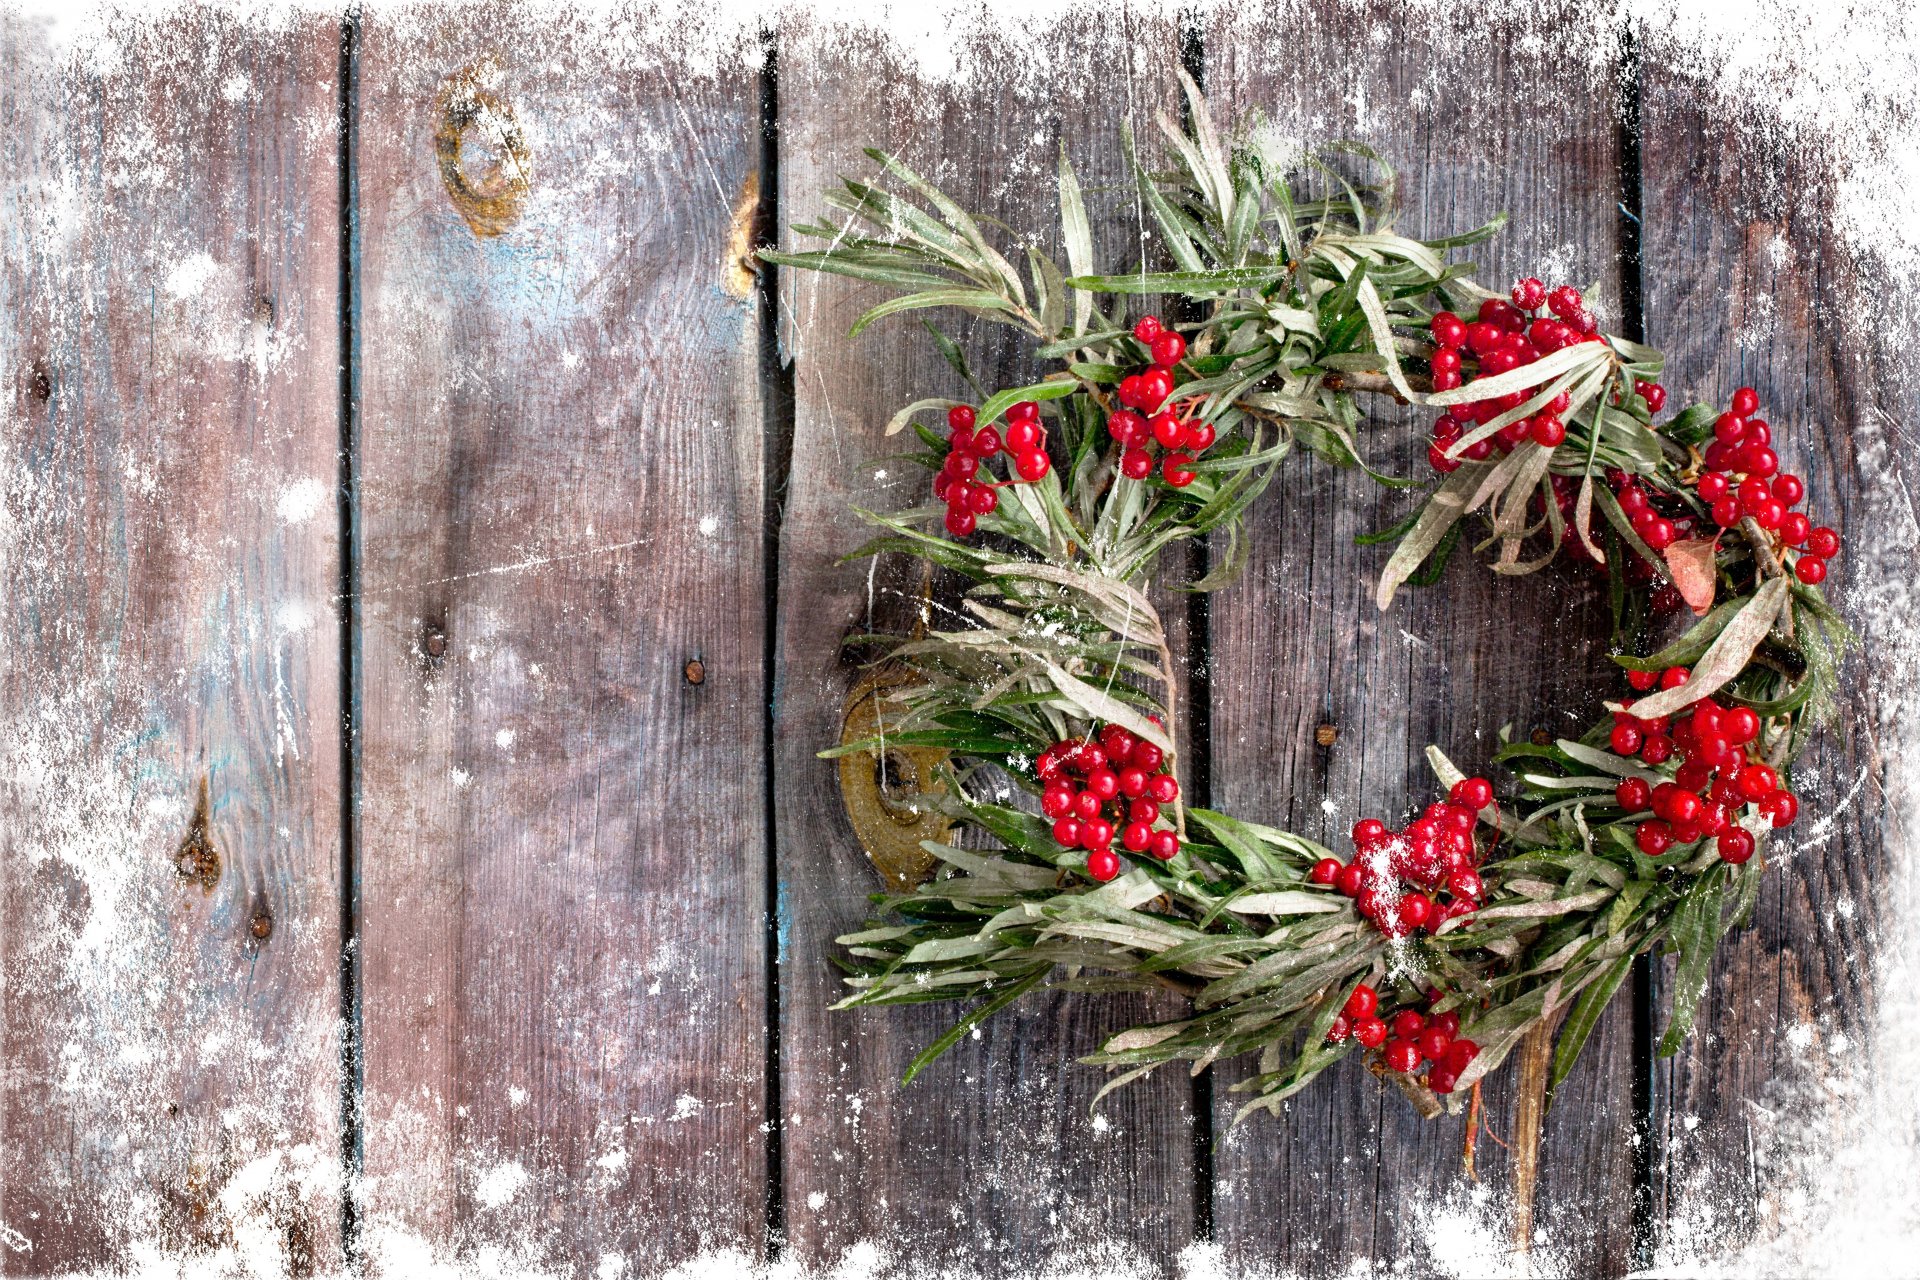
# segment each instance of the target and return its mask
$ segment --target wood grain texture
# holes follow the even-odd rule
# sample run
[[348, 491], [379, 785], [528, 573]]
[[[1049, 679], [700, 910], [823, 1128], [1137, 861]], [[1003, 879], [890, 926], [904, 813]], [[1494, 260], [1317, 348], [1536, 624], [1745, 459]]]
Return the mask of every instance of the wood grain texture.
[[[1192, 1237], [1191, 1085], [1177, 1073], [1134, 1085], [1088, 1110], [1102, 1077], [1074, 1060], [1128, 1021], [1176, 1015], [1173, 1000], [1052, 998], [998, 1016], [904, 1089], [898, 1079], [913, 1056], [961, 1016], [961, 1006], [829, 1013], [843, 991], [825, 960], [833, 937], [859, 924], [878, 881], [854, 841], [839, 802], [833, 768], [813, 753], [835, 739], [851, 672], [836, 655], [843, 634], [877, 625], [909, 626], [917, 576], [833, 561], [866, 537], [850, 507], [894, 508], [917, 500], [923, 473], [869, 460], [892, 450], [879, 428], [901, 403], [966, 390], [911, 321], [882, 324], [849, 341], [847, 327], [880, 293], [835, 279], [785, 274], [781, 281], [783, 336], [793, 356], [795, 432], [781, 531], [776, 669], [775, 796], [782, 922], [781, 993], [787, 1243], [802, 1262], [824, 1263], [865, 1239], [929, 1266], [983, 1274], [1031, 1274], [1048, 1259], [1127, 1249], [1164, 1263]], [[917, 64], [881, 33], [791, 25], [781, 32], [781, 214], [786, 223], [818, 217], [821, 193], [840, 174], [868, 174], [861, 146], [889, 147], [973, 212], [998, 217], [1055, 253], [1055, 162], [1064, 141], [1085, 184], [1108, 261], [1130, 261], [1139, 251], [1115, 128], [1123, 110], [1146, 132], [1155, 108], [1172, 107], [1177, 45], [1171, 24], [1108, 16], [1006, 31], [964, 26], [950, 34], [958, 66]], [[1028, 380], [1014, 332], [941, 315], [985, 383], [1000, 387]]]
[[[1501, 726], [1562, 732], [1584, 725], [1613, 686], [1607, 674], [1605, 595], [1565, 566], [1513, 583], [1458, 554], [1437, 587], [1403, 592], [1385, 614], [1370, 601], [1385, 554], [1351, 539], [1399, 520], [1410, 500], [1305, 455], [1292, 460], [1252, 519], [1248, 577], [1213, 601], [1214, 795], [1224, 808], [1350, 849], [1347, 828], [1362, 815], [1398, 820], [1437, 794], [1422, 751], [1435, 742], [1470, 772], [1486, 767]], [[1206, 36], [1209, 89], [1222, 110], [1264, 113], [1284, 136], [1311, 142], [1358, 139], [1379, 149], [1399, 170], [1406, 232], [1427, 235], [1470, 229], [1504, 210], [1509, 228], [1474, 254], [1493, 288], [1520, 274], [1599, 283], [1599, 307], [1610, 326], [1619, 322], [1616, 129], [1609, 67], [1565, 57], [1568, 47], [1611, 47], [1605, 29], [1573, 12], [1540, 14], [1526, 30], [1436, 28], [1396, 21], [1390, 5], [1314, 5], [1253, 21], [1219, 13]], [[1351, 1061], [1293, 1100], [1283, 1121], [1255, 1118], [1223, 1138], [1218, 1163], [1216, 1237], [1231, 1256], [1321, 1274], [1344, 1272], [1359, 1259], [1433, 1265], [1472, 1274], [1504, 1268], [1505, 1211], [1497, 1200], [1482, 1210], [1484, 1243], [1463, 1259], [1428, 1234], [1434, 1210], [1472, 1211], [1461, 1169], [1464, 1120], [1424, 1121]], [[1622, 1273], [1629, 1258], [1630, 1023], [1623, 1003], [1610, 1012], [1546, 1122], [1536, 1216], [1539, 1266], [1579, 1274]], [[1367, 441], [1377, 467], [1422, 475], [1428, 418], [1383, 411]], [[1510, 1070], [1487, 1082], [1490, 1127], [1504, 1137], [1513, 1116]], [[1505, 1153], [1483, 1135], [1477, 1165], [1488, 1188], [1506, 1187]], [[1223, 1132], [1240, 1103], [1223, 1072], [1215, 1120]], [[1337, 730], [1331, 747], [1315, 741], [1321, 723]], [[1547, 43], [1524, 38], [1556, 26], [1563, 33]], [[1271, 56], [1301, 45], [1302, 57]]]
[[366, 1229], [370, 1252], [399, 1274], [418, 1239], [458, 1259], [503, 1249], [526, 1265], [581, 1265], [610, 1254], [644, 1275], [706, 1247], [758, 1247], [764, 1202], [764, 877], [762, 453], [755, 302], [739, 259], [759, 177], [755, 70], [730, 46], [716, 51], [625, 18], [570, 19], [504, 8], [379, 12], [365, 26], [358, 102], [360, 254], [360, 906], [364, 952]]
[[1684, 61], [1656, 41], [1647, 51], [1645, 76], [1645, 264], [1649, 339], [1669, 351], [1676, 402], [1725, 404], [1736, 385], [1755, 387], [1784, 467], [1805, 477], [1809, 518], [1840, 530], [1846, 542], [1828, 580], [1827, 593], [1860, 634], [1836, 729], [1819, 737], [1792, 777], [1804, 817], [1773, 843], [1753, 926], [1724, 943], [1697, 1018], [1700, 1030], [1656, 1075], [1656, 1189], [1662, 1257], [1711, 1256], [1766, 1240], [1794, 1211], [1779, 1196], [1795, 1185], [1819, 1193], [1821, 1166], [1862, 1137], [1858, 1098], [1848, 1092], [1876, 1027], [1878, 976], [1901, 829], [1901, 760], [1911, 748], [1913, 558], [1916, 548], [1911, 495], [1920, 484], [1906, 427], [1918, 404], [1904, 358], [1890, 349], [1901, 297], [1843, 230], [1835, 168], [1841, 157], [1719, 95], [1715, 86], [1673, 69]]
[[39, 22], [0, 17], [0, 684], [0, 1010], [0, 1274], [38, 1275], [126, 1263], [142, 1248], [197, 1266], [302, 1274], [339, 1265], [337, 996], [339, 787], [336, 524], [331, 500], [337, 442], [337, 22], [317, 16], [248, 23], [211, 11], [162, 20], [125, 19], [107, 43], [54, 48]]

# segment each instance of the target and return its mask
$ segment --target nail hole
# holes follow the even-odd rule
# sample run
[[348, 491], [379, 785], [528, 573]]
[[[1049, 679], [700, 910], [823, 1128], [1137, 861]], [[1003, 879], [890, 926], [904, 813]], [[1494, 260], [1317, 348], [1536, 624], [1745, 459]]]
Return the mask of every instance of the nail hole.
[[31, 370], [31, 391], [35, 399], [44, 404], [50, 401], [51, 393], [51, 378], [43, 360], [35, 360]]

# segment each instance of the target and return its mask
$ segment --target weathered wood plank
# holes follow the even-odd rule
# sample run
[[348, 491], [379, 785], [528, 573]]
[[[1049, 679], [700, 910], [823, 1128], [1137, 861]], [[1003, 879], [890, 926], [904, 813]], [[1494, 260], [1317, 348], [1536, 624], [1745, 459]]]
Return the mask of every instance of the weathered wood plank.
[[[918, 578], [833, 562], [865, 537], [850, 508], [904, 506], [924, 477], [866, 461], [891, 450], [878, 429], [898, 406], [921, 396], [966, 392], [912, 321], [878, 326], [849, 341], [846, 328], [879, 294], [833, 279], [786, 274], [780, 283], [785, 340], [794, 351], [795, 436], [780, 539], [775, 791], [783, 946], [781, 996], [786, 1238], [799, 1260], [819, 1264], [870, 1238], [923, 1265], [1017, 1275], [1100, 1241], [1167, 1261], [1192, 1236], [1190, 1084], [1177, 1073], [1131, 1086], [1088, 1113], [1102, 1077], [1073, 1060], [1127, 1020], [1175, 1015], [1173, 1000], [1057, 998], [998, 1016], [904, 1090], [898, 1078], [913, 1056], [961, 1015], [958, 1006], [829, 1013], [842, 991], [826, 961], [832, 938], [861, 922], [877, 881], [845, 822], [833, 767], [813, 754], [836, 737], [852, 672], [836, 656], [843, 634], [870, 626], [908, 623]], [[1123, 110], [1147, 133], [1154, 109], [1175, 108], [1176, 33], [1169, 23], [1103, 16], [1004, 33], [969, 24], [951, 33], [956, 66], [920, 63], [881, 32], [791, 24], [781, 32], [781, 212], [788, 223], [818, 216], [822, 191], [841, 173], [869, 173], [861, 146], [889, 147], [974, 212], [996, 216], [1055, 252], [1055, 159], [1065, 141], [1094, 203], [1097, 232], [1110, 261], [1133, 261], [1139, 250], [1116, 125]], [[1032, 371], [1011, 331], [941, 315], [985, 383], [1014, 386]]]
[[[1383, 615], [1369, 599], [1385, 555], [1351, 538], [1395, 522], [1411, 505], [1362, 476], [1304, 456], [1293, 461], [1253, 519], [1249, 575], [1214, 600], [1214, 793], [1223, 806], [1350, 849], [1346, 831], [1359, 816], [1399, 817], [1436, 794], [1421, 752], [1432, 741], [1470, 771], [1486, 765], [1501, 726], [1565, 728], [1584, 723], [1613, 686], [1605, 673], [1605, 599], [1572, 569], [1506, 582], [1460, 555], [1437, 587], [1404, 595]], [[1206, 37], [1208, 80], [1222, 109], [1266, 112], [1282, 135], [1316, 143], [1349, 138], [1376, 146], [1400, 172], [1406, 229], [1420, 235], [1468, 229], [1505, 210], [1510, 228], [1480, 254], [1483, 281], [1497, 286], [1518, 274], [1600, 281], [1600, 305], [1617, 322], [1616, 133], [1609, 65], [1582, 63], [1565, 50], [1611, 46], [1603, 28], [1573, 10], [1535, 15], [1524, 30], [1404, 22], [1387, 5], [1324, 5], [1281, 22], [1217, 13]], [[1296, 1099], [1283, 1123], [1253, 1119], [1221, 1142], [1216, 1236], [1231, 1256], [1280, 1262], [1308, 1273], [1342, 1272], [1364, 1260], [1439, 1264], [1469, 1274], [1505, 1265], [1508, 1231], [1502, 1205], [1470, 1209], [1460, 1174], [1464, 1121], [1425, 1122], [1352, 1062]], [[1620, 1273], [1628, 1262], [1630, 1020], [1616, 1007], [1548, 1118], [1536, 1217], [1545, 1265], [1577, 1274]], [[1426, 417], [1388, 412], [1371, 440], [1377, 463], [1400, 474], [1425, 473]], [[1490, 1125], [1504, 1137], [1513, 1117], [1509, 1071], [1485, 1088]], [[1500, 1146], [1482, 1136], [1477, 1161], [1484, 1183], [1503, 1189], [1508, 1165]], [[1220, 1080], [1216, 1118], [1223, 1131], [1241, 1099]], [[1467, 1232], [1434, 1229], [1463, 1215], [1478, 1224]], [[1315, 741], [1322, 723], [1337, 734], [1331, 747]], [[1274, 55], [1305, 43], [1306, 57]], [[1524, 39], [1557, 28], [1554, 40]]]
[[0, 852], [10, 869], [0, 881], [0, 1274], [49, 1274], [125, 1265], [143, 1248], [188, 1265], [300, 1274], [339, 1266], [338, 888], [340, 781], [335, 452], [338, 442], [337, 21], [320, 15], [249, 21], [211, 11], [115, 22], [110, 35], [55, 47], [41, 23], [0, 18], [0, 725]]
[[759, 1247], [765, 1192], [762, 449], [753, 277], [740, 263], [759, 187], [756, 74], [735, 49], [712, 50], [629, 17], [571, 17], [503, 7], [371, 14], [365, 30], [359, 97], [361, 612], [360, 901], [364, 953], [366, 1232], [374, 1256], [425, 1243], [464, 1258], [486, 1247], [535, 1263], [581, 1266], [610, 1254], [644, 1275], [709, 1246]]
[[1887, 348], [1896, 331], [1883, 299], [1900, 296], [1840, 226], [1834, 154], [1795, 127], [1771, 123], [1745, 99], [1736, 103], [1679, 68], [1687, 61], [1656, 40], [1645, 60], [1645, 272], [1649, 338], [1672, 353], [1675, 394], [1724, 406], [1736, 385], [1756, 387], [1784, 467], [1805, 477], [1809, 517], [1839, 529], [1846, 541], [1827, 588], [1863, 640], [1849, 668], [1837, 731], [1819, 737], [1792, 780], [1803, 799], [1801, 820], [1775, 840], [1753, 927], [1725, 944], [1698, 1014], [1700, 1031], [1656, 1074], [1655, 1187], [1662, 1258], [1712, 1257], [1767, 1242], [1778, 1230], [1807, 1231], [1833, 1194], [1808, 1148], [1833, 1157], [1839, 1144], [1860, 1140], [1858, 1099], [1848, 1093], [1875, 1028], [1874, 979], [1880, 975], [1901, 806], [1910, 803], [1897, 762], [1911, 749], [1913, 525], [1911, 495], [1920, 484], [1902, 426], [1920, 405], [1902, 357]]

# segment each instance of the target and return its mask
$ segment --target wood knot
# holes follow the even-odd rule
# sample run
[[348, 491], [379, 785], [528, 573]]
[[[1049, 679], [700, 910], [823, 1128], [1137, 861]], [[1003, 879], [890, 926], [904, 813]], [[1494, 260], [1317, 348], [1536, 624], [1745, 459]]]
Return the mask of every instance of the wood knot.
[[688, 661], [683, 668], [683, 675], [688, 684], [696, 686], [702, 685], [706, 677], [705, 667], [702, 661], [696, 658]]
[[1338, 734], [1336, 726], [1330, 723], [1322, 723], [1316, 728], [1314, 736], [1316, 743], [1322, 747], [1331, 747], [1336, 742]]
[[43, 360], [34, 360], [30, 373], [30, 383], [31, 393], [35, 400], [43, 404], [50, 401], [52, 391], [50, 374]]
[[181, 879], [199, 884], [204, 892], [211, 892], [217, 883], [221, 872], [221, 859], [211, 840], [209, 832], [209, 781], [204, 775], [199, 786], [198, 799], [186, 834], [173, 856], [175, 870]]
[[440, 174], [450, 200], [476, 237], [499, 236], [519, 218], [530, 189], [531, 162], [526, 140], [512, 107], [484, 84], [496, 69], [485, 64], [464, 68], [443, 80], [438, 99], [440, 119], [434, 139]]

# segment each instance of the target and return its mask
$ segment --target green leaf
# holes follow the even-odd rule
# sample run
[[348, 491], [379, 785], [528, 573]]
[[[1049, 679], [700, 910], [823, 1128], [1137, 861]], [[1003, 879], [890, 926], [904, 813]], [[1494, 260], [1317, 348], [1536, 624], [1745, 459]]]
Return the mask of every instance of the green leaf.
[[[1058, 172], [1059, 197], [1063, 237], [1071, 279], [1091, 275], [1094, 271], [1094, 256], [1090, 224], [1083, 201], [1081, 187], [1070, 161], [1063, 141], [1061, 145]], [[1074, 300], [1072, 331], [1082, 335], [1087, 329], [1092, 313], [1092, 298], [1079, 290]]]
[[1711, 872], [1703, 876], [1688, 893], [1674, 917], [1670, 941], [1680, 954], [1674, 973], [1669, 1020], [1657, 1050], [1659, 1057], [1673, 1056], [1692, 1028], [1700, 996], [1705, 992], [1716, 942], [1724, 887], [1719, 877]]
[[1630, 953], [1615, 960], [1598, 980], [1584, 990], [1571, 1012], [1556, 1041], [1549, 1083], [1549, 1091], [1558, 1087], [1571, 1071], [1584, 1045], [1621, 983], [1631, 971], [1634, 959]]
[[1468, 498], [1481, 480], [1493, 468], [1488, 465], [1468, 463], [1452, 473], [1429, 498], [1421, 510], [1414, 527], [1397, 547], [1384, 570], [1376, 594], [1376, 604], [1383, 611], [1389, 606], [1399, 585], [1409, 578], [1465, 512]]
[[1290, 273], [1285, 265], [1118, 275], [1090, 275], [1069, 277], [1065, 282], [1069, 287], [1094, 292], [1122, 294], [1171, 294], [1204, 295], [1265, 286], [1285, 278]]
[[1070, 378], [1048, 380], [1027, 386], [997, 391], [981, 405], [975, 417], [979, 423], [992, 423], [1014, 404], [1025, 401], [1046, 401], [1068, 396], [1079, 389], [1079, 384]]
[[1775, 576], [1762, 586], [1732, 620], [1725, 626], [1695, 666], [1687, 683], [1652, 694], [1634, 703], [1634, 715], [1647, 719], [1674, 713], [1713, 693], [1740, 674], [1752, 659], [1753, 653], [1777, 620], [1790, 592], [1786, 576]]
[[968, 1013], [963, 1019], [914, 1059], [902, 1078], [903, 1086], [910, 1083], [926, 1067], [936, 1060], [977, 1026], [995, 1013], [1011, 1004], [1043, 980], [1053, 966], [1049, 965], [1031, 972]]
[[1009, 312], [1013, 306], [1003, 295], [979, 289], [941, 288], [897, 297], [878, 304], [860, 317], [849, 332], [849, 337], [856, 336], [872, 323], [887, 316], [912, 310], [936, 307], [954, 307], [991, 312]]
[[959, 403], [945, 398], [929, 398], [916, 401], [899, 410], [888, 422], [885, 429], [885, 435], [892, 436], [902, 431], [916, 413], [930, 409], [939, 409], [943, 411]]

